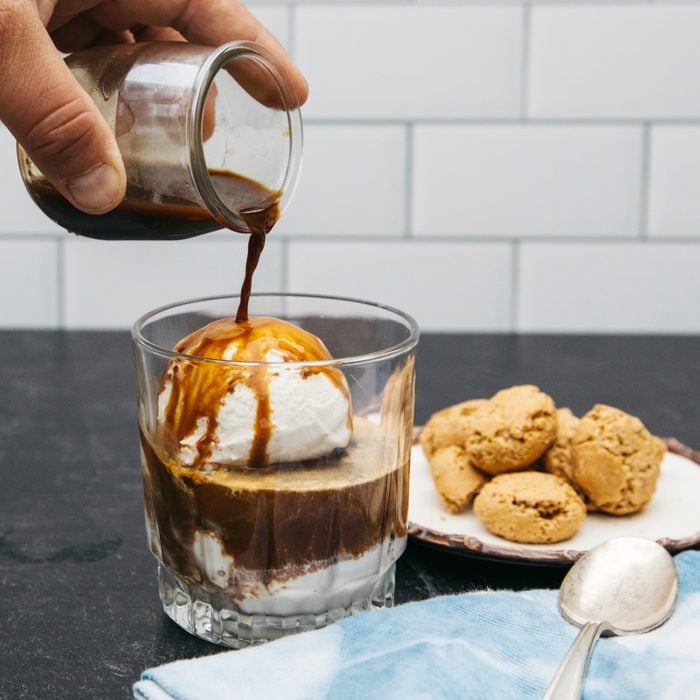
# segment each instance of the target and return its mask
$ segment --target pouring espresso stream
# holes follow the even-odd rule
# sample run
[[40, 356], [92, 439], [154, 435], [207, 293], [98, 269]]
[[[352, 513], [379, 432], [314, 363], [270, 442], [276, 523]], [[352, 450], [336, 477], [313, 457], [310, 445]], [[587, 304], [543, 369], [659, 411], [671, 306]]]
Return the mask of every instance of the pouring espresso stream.
[[[111, 212], [98, 216], [87, 214], [75, 208], [47, 181], [34, 185], [31, 193], [42, 209], [54, 220], [61, 223], [70, 231], [101, 240], [128, 239], [180, 239], [198, 235], [216, 228], [216, 221], [207, 209], [176, 197], [160, 197], [160, 201], [153, 201], [153, 194], [130, 184], [125, 202]], [[220, 197], [231, 210], [238, 211], [250, 232], [245, 274], [236, 320], [241, 322], [248, 320], [248, 306], [252, 285], [252, 278], [259, 261], [267, 235], [279, 219], [281, 192], [272, 190], [251, 179], [229, 171], [209, 169], [209, 174], [213, 185]]]

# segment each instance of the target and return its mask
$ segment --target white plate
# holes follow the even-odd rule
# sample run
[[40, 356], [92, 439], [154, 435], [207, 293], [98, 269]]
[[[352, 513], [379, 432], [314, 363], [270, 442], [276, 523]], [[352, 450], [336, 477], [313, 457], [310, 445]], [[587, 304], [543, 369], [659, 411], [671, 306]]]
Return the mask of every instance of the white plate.
[[470, 509], [458, 515], [450, 514], [442, 504], [434, 486], [428, 462], [420, 444], [415, 444], [412, 451], [409, 511], [409, 535], [422, 541], [459, 553], [504, 560], [536, 564], [569, 564], [595, 545], [613, 537], [629, 535], [645, 537], [656, 540], [673, 552], [700, 545], [700, 465], [684, 456], [667, 452], [661, 466], [661, 473], [653, 499], [640, 513], [620, 517], [590, 512], [575, 536], [563, 542], [554, 544], [528, 544], [514, 543], [490, 533]]

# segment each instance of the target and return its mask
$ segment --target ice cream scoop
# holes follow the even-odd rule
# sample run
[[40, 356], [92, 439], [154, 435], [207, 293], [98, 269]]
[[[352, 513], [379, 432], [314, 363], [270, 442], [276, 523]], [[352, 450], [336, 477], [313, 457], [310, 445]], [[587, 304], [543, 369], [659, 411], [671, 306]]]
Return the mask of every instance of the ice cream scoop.
[[[159, 423], [166, 436], [178, 443], [180, 462], [186, 465], [213, 463], [235, 466], [261, 467], [267, 464], [315, 459], [347, 446], [352, 436], [352, 411], [348, 385], [342, 372], [326, 362], [333, 359], [323, 342], [314, 335], [291, 323], [270, 317], [255, 317], [243, 322], [227, 319], [216, 320], [182, 339], [173, 349], [183, 355], [171, 361], [163, 377], [158, 402]], [[323, 363], [318, 365], [298, 364], [309, 362]]]

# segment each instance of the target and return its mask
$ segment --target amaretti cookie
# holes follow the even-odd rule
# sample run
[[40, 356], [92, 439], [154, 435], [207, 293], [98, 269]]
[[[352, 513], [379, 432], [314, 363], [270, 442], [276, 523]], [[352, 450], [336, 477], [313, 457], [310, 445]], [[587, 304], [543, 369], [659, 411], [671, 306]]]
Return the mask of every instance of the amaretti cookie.
[[511, 541], [523, 543], [553, 543], [568, 539], [574, 535], [586, 518], [586, 508], [581, 498], [565, 480], [555, 475], [532, 471], [497, 475], [481, 489], [474, 502], [474, 512], [489, 531]]
[[553, 442], [557, 433], [556, 407], [551, 397], [539, 390], [536, 386], [524, 385], [507, 388], [497, 393], [467, 417], [468, 427], [465, 445], [473, 465], [491, 475], [525, 469], [537, 461]]
[[448, 511], [455, 514], [465, 510], [481, 487], [487, 482], [487, 478], [471, 466], [466, 452], [463, 447], [449, 446], [438, 450], [431, 456], [429, 461], [434, 482], [440, 498]]
[[565, 479], [583, 499], [588, 511], [594, 511], [598, 508], [592, 503], [583, 490], [575, 481], [573, 477], [573, 451], [572, 442], [576, 426], [580, 421], [569, 408], [564, 407], [557, 410], [557, 434], [552, 446], [542, 455], [541, 464], [545, 471]]
[[665, 453], [665, 445], [661, 440], [651, 435], [639, 419], [613, 407], [598, 404], [584, 416], [576, 427], [572, 441], [573, 457], [573, 479], [600, 510], [616, 515], [624, 515], [638, 511], [648, 503], [654, 494], [662, 460]]
[[468, 425], [467, 419], [481, 406], [487, 401], [479, 399], [474, 399], [450, 406], [433, 414], [422, 431], [420, 437], [421, 444], [428, 458], [438, 450], [450, 446], [464, 446], [467, 435]]
[[557, 413], [557, 433], [553, 443], [542, 456], [542, 465], [545, 471], [571, 482], [573, 469], [573, 452], [571, 444], [575, 429], [580, 421], [569, 408], [558, 408]]

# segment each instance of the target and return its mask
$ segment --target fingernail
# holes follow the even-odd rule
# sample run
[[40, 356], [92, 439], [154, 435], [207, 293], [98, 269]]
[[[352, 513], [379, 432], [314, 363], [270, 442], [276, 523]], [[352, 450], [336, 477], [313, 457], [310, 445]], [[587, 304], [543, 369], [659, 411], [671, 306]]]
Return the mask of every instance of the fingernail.
[[85, 174], [67, 182], [66, 186], [75, 203], [82, 209], [96, 213], [107, 211], [117, 204], [122, 196], [120, 173], [112, 166], [107, 164], [102, 164], [90, 170]]

